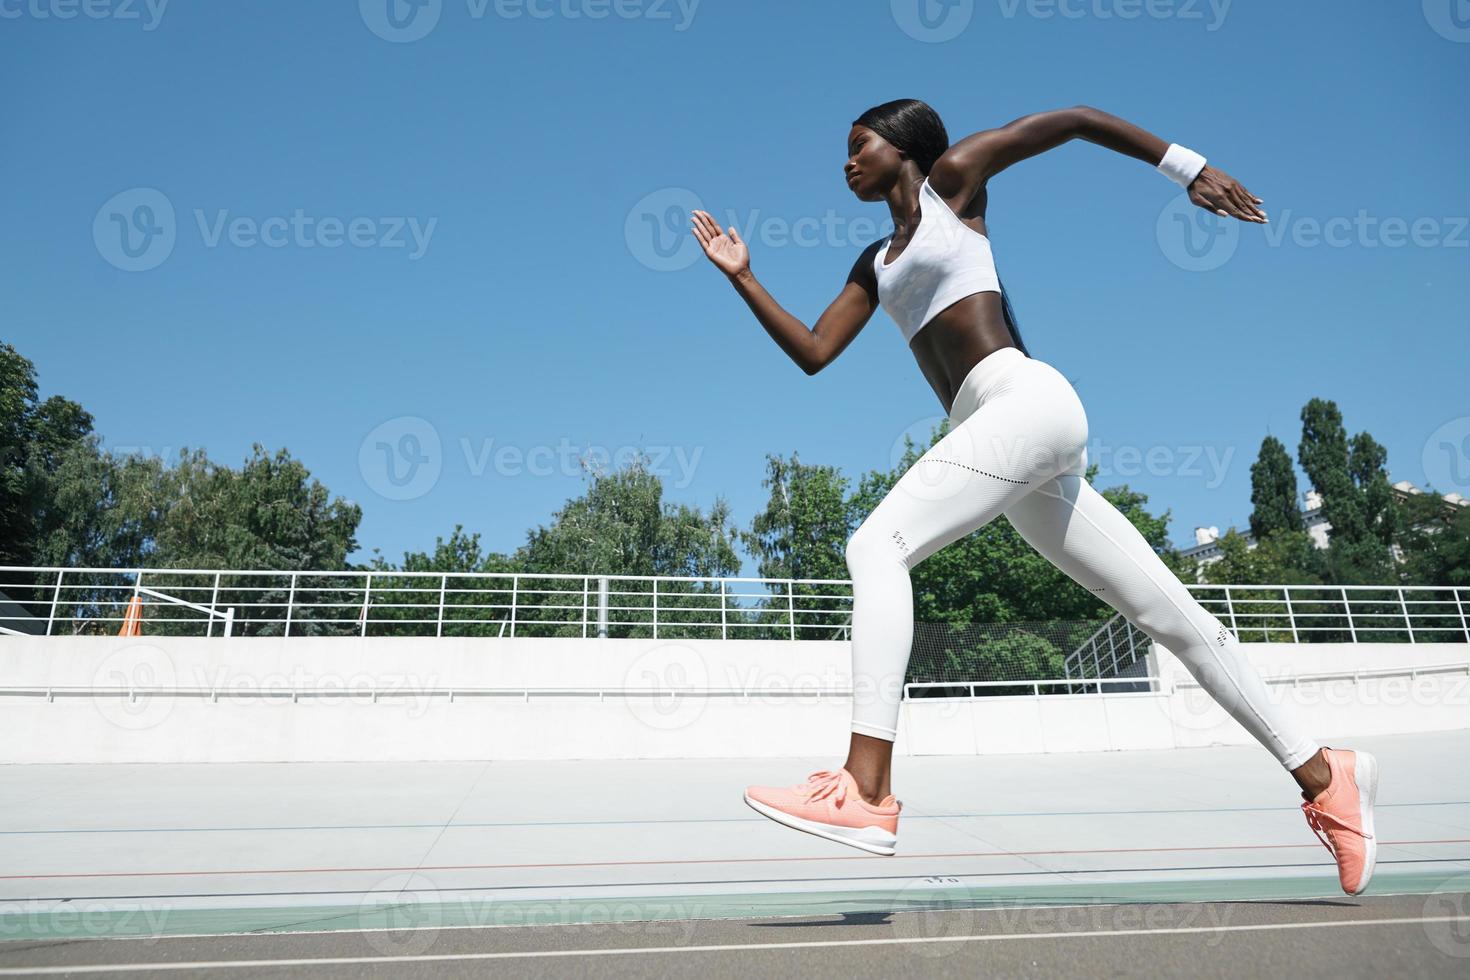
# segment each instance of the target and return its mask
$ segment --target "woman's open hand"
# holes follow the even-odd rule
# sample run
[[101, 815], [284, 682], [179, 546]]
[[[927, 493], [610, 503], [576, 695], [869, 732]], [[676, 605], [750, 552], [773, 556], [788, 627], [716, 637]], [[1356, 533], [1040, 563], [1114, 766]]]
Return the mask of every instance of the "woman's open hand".
[[732, 225], [726, 234], [707, 212], [695, 209], [691, 213], [692, 229], [710, 261], [728, 276], [733, 276], [749, 268], [749, 250]]
[[1268, 223], [1266, 212], [1257, 206], [1264, 201], [1251, 194], [1237, 181], [1224, 172], [1206, 165], [1188, 188], [1189, 199], [1195, 204], [1220, 215], [1258, 223]]

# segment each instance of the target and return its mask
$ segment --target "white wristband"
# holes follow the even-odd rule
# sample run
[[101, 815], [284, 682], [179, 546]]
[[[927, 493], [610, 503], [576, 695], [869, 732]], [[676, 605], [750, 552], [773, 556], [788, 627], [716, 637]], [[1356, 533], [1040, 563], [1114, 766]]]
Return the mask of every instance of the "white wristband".
[[1206, 158], [1194, 151], [1180, 145], [1171, 143], [1162, 160], [1155, 168], [1183, 188], [1187, 188], [1203, 169], [1206, 164]]

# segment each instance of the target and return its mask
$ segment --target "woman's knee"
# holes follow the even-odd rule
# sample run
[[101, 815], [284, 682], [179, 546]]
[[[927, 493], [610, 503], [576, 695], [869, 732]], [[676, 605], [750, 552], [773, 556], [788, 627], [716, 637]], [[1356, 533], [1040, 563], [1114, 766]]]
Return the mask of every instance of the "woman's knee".
[[850, 574], [854, 578], [871, 570], [899, 567], [906, 573], [908, 569], [907, 560], [912, 550], [900, 529], [883, 530], [866, 522], [847, 540], [845, 555]]

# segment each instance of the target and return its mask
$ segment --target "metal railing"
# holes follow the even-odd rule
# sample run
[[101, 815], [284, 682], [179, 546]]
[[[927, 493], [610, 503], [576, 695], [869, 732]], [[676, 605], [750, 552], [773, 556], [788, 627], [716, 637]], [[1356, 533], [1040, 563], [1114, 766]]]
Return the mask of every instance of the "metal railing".
[[[1044, 696], [1062, 695], [1097, 695], [1107, 693], [1152, 693], [1158, 691], [1159, 679], [1150, 676], [1128, 678], [1081, 678], [1062, 680], [1028, 680], [1006, 681], [908, 683], [903, 686], [903, 700], [915, 699], [912, 691], [927, 690], [941, 691], [957, 689], [965, 693], [918, 695], [919, 698], [934, 697], [975, 699], [979, 697]], [[975, 689], [984, 689], [987, 693], [978, 695]]]
[[1194, 585], [1189, 588], [1205, 608], [1217, 616], [1243, 642], [1470, 642], [1470, 589], [1445, 586], [1399, 587], [1395, 586], [1249, 585]]
[[[0, 566], [0, 593], [11, 601], [0, 616], [3, 631], [54, 634], [116, 633], [134, 596], [144, 598], [144, 633], [213, 636], [231, 608], [236, 636], [650, 636], [656, 638], [850, 639], [851, 581], [565, 574], [362, 571], [285, 572], [228, 570], [110, 569]], [[1190, 592], [1243, 642], [1470, 642], [1470, 588], [1436, 587], [1266, 585], [1189, 585]], [[1118, 615], [1068, 656], [1069, 676], [1112, 676], [1141, 662], [1147, 638]]]
[[235, 636], [518, 636], [698, 638], [845, 639], [850, 633], [852, 588], [848, 580], [811, 580], [521, 573], [455, 573], [386, 571], [300, 572], [176, 569], [97, 569], [0, 566], [0, 593], [10, 600], [0, 627], [43, 634], [117, 633], [135, 596], [142, 604], [144, 634], [215, 636], [217, 621], [228, 622]]
[[1064, 671], [1067, 678], [1099, 678], [1116, 677], [1139, 664], [1146, 664], [1147, 647], [1153, 642], [1121, 614], [1117, 614], [1106, 623], [1067, 657], [1064, 663]]

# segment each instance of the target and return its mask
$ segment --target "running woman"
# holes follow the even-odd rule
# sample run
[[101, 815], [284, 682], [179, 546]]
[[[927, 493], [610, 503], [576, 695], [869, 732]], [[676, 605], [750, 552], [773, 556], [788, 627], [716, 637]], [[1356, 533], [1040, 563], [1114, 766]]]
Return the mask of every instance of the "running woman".
[[790, 827], [885, 856], [895, 852], [901, 803], [891, 792], [891, 760], [913, 630], [912, 567], [1003, 513], [1029, 545], [1179, 658], [1207, 691], [1288, 770], [1301, 788], [1306, 821], [1335, 857], [1343, 891], [1359, 895], [1369, 883], [1376, 857], [1373, 817], [1378, 765], [1369, 753], [1319, 747], [1288, 706], [1273, 702], [1233, 635], [1197, 602], [1135, 527], [1084, 479], [1088, 422], [1075, 389], [1055, 367], [1028, 355], [997, 273], [985, 222], [989, 180], [1008, 167], [1074, 139], [1083, 139], [1148, 163], [1185, 189], [1194, 204], [1221, 216], [1265, 224], [1262, 201], [1201, 156], [1098, 109], [1084, 106], [1032, 114], [951, 144], [939, 115], [923, 101], [904, 99], [875, 106], [854, 121], [847, 138], [846, 182], [859, 201], [887, 203], [895, 231], [862, 251], [836, 298], [810, 329], [776, 303], [750, 270], [748, 248], [733, 226], [726, 231], [704, 210], [691, 213], [692, 231], [774, 341], [810, 376], [828, 365], [852, 342], [880, 304], [899, 327], [923, 374], [947, 410], [951, 429], [905, 473], [845, 544], [853, 584], [852, 665], [854, 697], [849, 754], [841, 769], [816, 771], [795, 787], [748, 786], [744, 800], [756, 811]]

